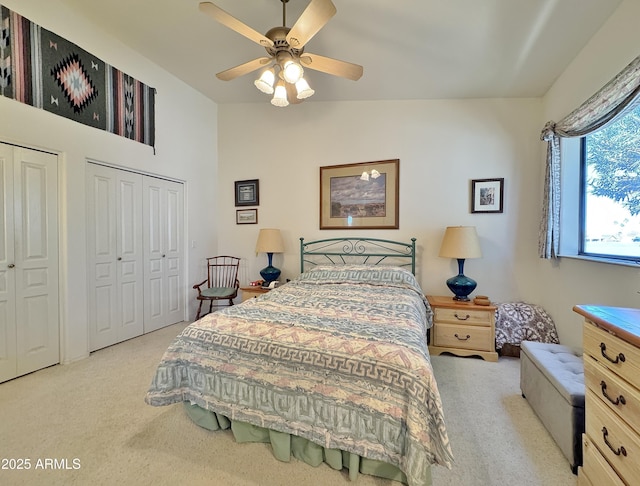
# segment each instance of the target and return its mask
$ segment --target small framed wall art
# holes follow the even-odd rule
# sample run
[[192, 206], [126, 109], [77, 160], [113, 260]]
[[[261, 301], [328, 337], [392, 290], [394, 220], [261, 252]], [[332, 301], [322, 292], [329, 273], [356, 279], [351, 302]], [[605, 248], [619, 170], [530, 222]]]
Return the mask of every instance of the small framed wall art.
[[259, 182], [258, 178], [253, 180], [235, 181], [235, 206], [255, 206], [259, 205]]
[[504, 183], [504, 178], [495, 178], [493, 179], [477, 179], [471, 181], [471, 213], [503, 213]]
[[236, 210], [236, 224], [258, 224], [258, 218], [257, 209], [244, 209], [242, 210]]

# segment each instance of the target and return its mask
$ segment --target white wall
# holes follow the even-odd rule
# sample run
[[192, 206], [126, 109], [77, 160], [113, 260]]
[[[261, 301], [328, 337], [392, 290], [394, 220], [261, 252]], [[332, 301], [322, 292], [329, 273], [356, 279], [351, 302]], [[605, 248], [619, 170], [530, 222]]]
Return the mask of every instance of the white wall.
[[[309, 240], [341, 235], [367, 236], [406, 241], [416, 236], [419, 250], [417, 274], [424, 292], [451, 296], [444, 281], [457, 273], [457, 262], [437, 257], [446, 225], [476, 225], [484, 258], [466, 261], [464, 273], [478, 281], [477, 292], [501, 301], [525, 298], [518, 275], [529, 270], [522, 265], [526, 255], [536, 251], [538, 219], [540, 141], [541, 100], [478, 100], [305, 103], [283, 109], [272, 107], [266, 98], [263, 104], [219, 105], [219, 248], [221, 252], [235, 254], [245, 259], [242, 284], [260, 278], [258, 271], [268, 262], [265, 254], [256, 255], [254, 250], [259, 227], [280, 227], [285, 239], [286, 253], [274, 256], [274, 265], [283, 270], [283, 278], [291, 278], [299, 274], [299, 236]], [[319, 230], [319, 166], [400, 158], [400, 228], [396, 230]], [[503, 214], [470, 214], [470, 179], [505, 177], [505, 209]], [[235, 225], [234, 180], [260, 179], [260, 201], [257, 225]]]
[[[640, 269], [616, 265], [563, 258], [557, 261], [538, 260], [534, 263], [538, 277], [523, 283], [527, 293], [540, 291], [540, 300], [556, 321], [561, 341], [571, 346], [582, 347], [582, 318], [571, 310], [575, 304], [587, 304], [632, 307], [640, 307]], [[637, 26], [637, 20], [640, 16], [640, 1], [626, 0], [554, 84], [543, 100], [543, 122], [539, 128], [548, 120], [560, 120], [596, 92], [637, 56], [640, 43], [640, 30]], [[541, 158], [541, 172], [544, 163]]]
[[[189, 287], [202, 276], [204, 257], [217, 252], [216, 193], [217, 161], [217, 105], [122, 44], [54, 0], [3, 0], [2, 4], [65, 38], [140, 81], [157, 89], [156, 104], [156, 155], [151, 147], [96, 129], [88, 127], [0, 96], [0, 141], [53, 151], [60, 153], [61, 255], [61, 349], [63, 362], [79, 359], [88, 355], [87, 302], [85, 167], [86, 158], [134, 169], [146, 173], [164, 176], [185, 182], [187, 225], [186, 282]], [[192, 291], [188, 291], [189, 317], [195, 314]], [[193, 240], [197, 248], [190, 248]]]

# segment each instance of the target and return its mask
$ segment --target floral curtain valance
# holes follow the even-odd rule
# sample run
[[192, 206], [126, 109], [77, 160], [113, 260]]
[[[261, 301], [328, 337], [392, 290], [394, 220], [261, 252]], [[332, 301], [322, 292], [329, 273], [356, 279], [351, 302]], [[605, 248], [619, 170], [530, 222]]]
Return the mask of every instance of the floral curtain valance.
[[599, 129], [616, 119], [634, 105], [640, 97], [640, 56], [638, 56], [623, 70], [600, 90], [570, 114], [557, 123], [552, 121], [547, 122], [541, 133], [541, 140], [548, 142], [547, 151], [543, 208], [539, 236], [539, 257], [548, 259], [559, 257], [560, 207], [560, 137], [582, 137]]

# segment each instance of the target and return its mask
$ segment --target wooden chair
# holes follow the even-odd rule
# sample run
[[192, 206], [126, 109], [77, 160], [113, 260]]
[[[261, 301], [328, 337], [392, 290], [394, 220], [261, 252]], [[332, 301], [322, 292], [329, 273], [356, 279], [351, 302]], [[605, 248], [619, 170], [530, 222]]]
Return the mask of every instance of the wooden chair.
[[233, 300], [237, 295], [239, 285], [238, 274], [240, 258], [229, 256], [216, 256], [207, 258], [207, 279], [200, 283], [193, 286], [198, 292], [197, 299], [200, 301], [196, 318], [200, 320], [203, 301], [210, 301], [209, 313], [211, 313], [215, 301], [219, 301], [228, 300], [230, 306], [233, 305]]

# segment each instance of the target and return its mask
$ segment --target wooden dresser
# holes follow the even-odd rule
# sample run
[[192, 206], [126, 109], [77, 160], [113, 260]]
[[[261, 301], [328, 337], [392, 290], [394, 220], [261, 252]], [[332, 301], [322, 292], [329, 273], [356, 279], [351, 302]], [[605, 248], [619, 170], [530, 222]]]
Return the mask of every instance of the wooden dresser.
[[432, 341], [428, 351], [433, 355], [438, 355], [444, 352], [448, 352], [460, 356], [479, 356], [488, 361], [498, 361], [498, 355], [495, 349], [495, 315], [496, 307], [492, 305], [477, 305], [472, 302], [455, 301], [452, 297], [434, 296], [427, 296], [434, 313], [433, 326], [430, 333]]
[[586, 430], [583, 436], [583, 466], [579, 469], [578, 484], [582, 486], [619, 485], [640, 485], [640, 309], [579, 305], [573, 310], [585, 318], [583, 339], [585, 380], [585, 410]]

